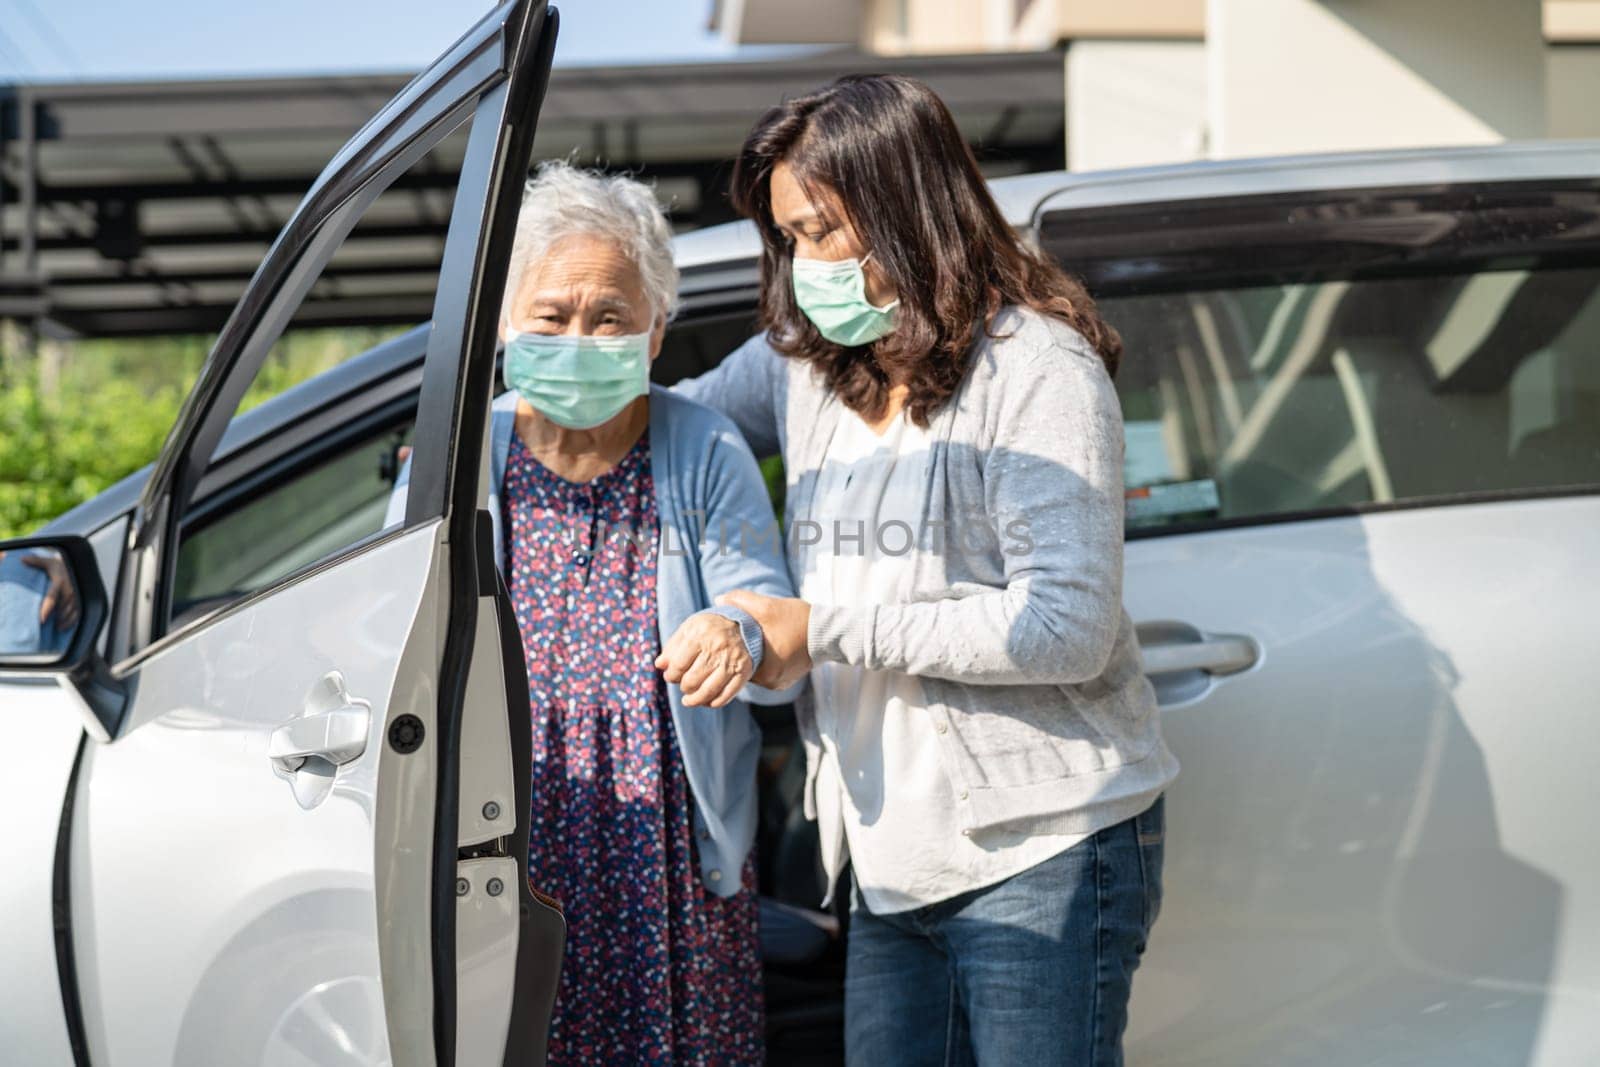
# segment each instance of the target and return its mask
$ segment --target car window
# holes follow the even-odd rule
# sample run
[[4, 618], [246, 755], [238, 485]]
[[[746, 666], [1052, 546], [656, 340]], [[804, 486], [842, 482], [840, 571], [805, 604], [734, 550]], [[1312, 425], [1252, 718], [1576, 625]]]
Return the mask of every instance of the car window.
[[[170, 600], [172, 624], [194, 618], [335, 555], [383, 531], [387, 500], [410, 429], [392, 419], [352, 440], [350, 426], [336, 427], [287, 458], [272, 455], [268, 470], [258, 470], [250, 448], [225, 435], [200, 484], [202, 488], [180, 520], [181, 535]], [[230, 431], [257, 408], [293, 387], [316, 391], [316, 379], [409, 327], [418, 296], [433, 294], [469, 127], [464, 125], [442, 140], [374, 200], [331, 257], [271, 349], [235, 409]], [[403, 249], [403, 262], [431, 264], [399, 273], [383, 268]], [[434, 225], [417, 225], [418, 219], [433, 219]]]
[[1127, 351], [1117, 380], [1126, 422], [1127, 517], [1130, 530], [1179, 528], [1223, 520], [1261, 520], [1365, 505], [1415, 503], [1486, 494], [1539, 492], [1600, 484], [1600, 269], [1530, 267], [1364, 279], [1336, 278], [1279, 285], [1195, 289], [1103, 298], [1102, 311], [1123, 335]]
[[180, 550], [173, 599], [174, 626], [291, 574], [385, 528], [385, 512], [412, 428], [408, 424], [374, 434], [253, 493], [186, 537]]

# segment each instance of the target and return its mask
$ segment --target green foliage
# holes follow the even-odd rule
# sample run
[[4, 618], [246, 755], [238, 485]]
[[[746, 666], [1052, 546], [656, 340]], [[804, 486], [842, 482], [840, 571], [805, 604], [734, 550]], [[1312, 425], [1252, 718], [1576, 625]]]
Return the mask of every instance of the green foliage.
[[[0, 361], [0, 538], [23, 536], [155, 460], [208, 353], [212, 341], [207, 336], [43, 343], [50, 347], [37, 357], [21, 358], [12, 353]], [[394, 329], [309, 330], [285, 336], [275, 347], [239, 407], [242, 412], [396, 334]]]
[[184, 393], [176, 384], [147, 393], [128, 380], [109, 379], [88, 390], [60, 389], [51, 397], [42, 386], [37, 367], [10, 373], [0, 393], [0, 537], [21, 536], [102, 491], [153, 459], [171, 427]]
[[774, 513], [781, 521], [783, 513], [786, 491], [785, 473], [782, 457], [774, 454], [760, 461], [760, 467], [772, 505]]

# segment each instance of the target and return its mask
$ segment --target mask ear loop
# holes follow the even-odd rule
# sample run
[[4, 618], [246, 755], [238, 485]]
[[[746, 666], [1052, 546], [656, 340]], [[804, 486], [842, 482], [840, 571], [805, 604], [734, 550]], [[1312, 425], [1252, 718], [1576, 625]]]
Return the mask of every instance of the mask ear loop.
[[863, 287], [862, 298], [868, 306], [879, 312], [889, 312], [899, 305], [900, 301], [898, 297], [881, 307], [872, 303], [865, 293], [865, 266], [875, 253], [875, 249], [870, 251], [858, 262], [863, 271]]

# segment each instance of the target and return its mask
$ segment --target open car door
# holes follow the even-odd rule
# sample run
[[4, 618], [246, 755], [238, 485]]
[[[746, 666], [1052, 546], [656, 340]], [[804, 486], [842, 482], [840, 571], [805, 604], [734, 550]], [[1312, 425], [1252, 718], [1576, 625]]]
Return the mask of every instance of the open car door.
[[[516, 0], [498, 7], [380, 110], [332, 160], [279, 235], [222, 332], [151, 477], [130, 529], [100, 677], [80, 690], [92, 735], [79, 759], [59, 877], [69, 906], [60, 959], [69, 1024], [80, 1063], [541, 1063], [565, 932], [558, 912], [532, 896], [527, 881], [528, 707], [520, 643], [487, 537], [485, 442], [499, 307], [520, 196], [555, 41], [556, 17], [543, 0]], [[450, 213], [415, 424], [415, 460], [403, 520], [307, 551], [305, 561], [220, 600], [183, 604], [184, 536], [226, 427], [313, 286], [338, 284], [324, 269], [382, 193], [451, 135], [465, 143]]]

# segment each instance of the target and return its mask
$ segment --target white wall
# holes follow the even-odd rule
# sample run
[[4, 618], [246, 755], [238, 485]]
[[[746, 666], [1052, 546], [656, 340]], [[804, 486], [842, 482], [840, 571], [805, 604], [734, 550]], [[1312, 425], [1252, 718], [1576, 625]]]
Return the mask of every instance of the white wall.
[[1150, 42], [1108, 41], [1074, 41], [1067, 50], [1066, 79], [1068, 166], [1077, 171], [1186, 161], [1206, 157], [1207, 71], [1205, 44], [1197, 41]]
[[1549, 136], [1556, 138], [1600, 138], [1600, 44], [1594, 45], [1551, 45], [1547, 55], [1547, 108]]
[[1210, 153], [1216, 157], [1425, 145], [1480, 143], [1545, 136], [1545, 50], [1539, 0], [1209, 0], [1207, 34], [1209, 68]]

